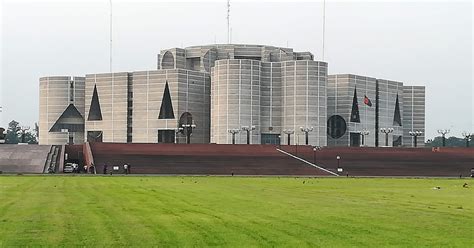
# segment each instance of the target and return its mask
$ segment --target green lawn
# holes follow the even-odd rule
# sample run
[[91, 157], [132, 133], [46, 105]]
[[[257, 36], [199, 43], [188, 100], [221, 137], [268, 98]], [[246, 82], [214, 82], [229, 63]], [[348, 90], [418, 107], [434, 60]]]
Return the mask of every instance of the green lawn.
[[[405, 247], [474, 247], [474, 181], [469, 179], [407, 179], [287, 178], [215, 177], [151, 177], [21, 176], [0, 176], [0, 246], [82, 246], [191, 247], [223, 246], [242, 247], [368, 247], [400, 246]], [[462, 188], [464, 182], [471, 184], [471, 188]], [[440, 186], [441, 190], [434, 190], [434, 186]]]

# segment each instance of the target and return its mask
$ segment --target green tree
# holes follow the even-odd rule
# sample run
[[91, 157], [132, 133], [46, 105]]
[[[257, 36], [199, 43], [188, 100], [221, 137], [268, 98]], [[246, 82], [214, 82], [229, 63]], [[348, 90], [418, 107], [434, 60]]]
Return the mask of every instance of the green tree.
[[[7, 133], [5, 143], [10, 144], [17, 144], [22, 141], [21, 140], [22, 136], [22, 132], [18, 130], [21, 128], [20, 123], [14, 120], [12, 120], [8, 125]], [[25, 132], [24, 142], [30, 144], [37, 144], [37, 136], [35, 131], [28, 131], [30, 130], [26, 131]]]
[[12, 120], [8, 125], [7, 133], [5, 143], [10, 144], [17, 144], [19, 143], [19, 139], [17, 131], [17, 129], [19, 126], [19, 122]]
[[[466, 143], [464, 138], [460, 138], [452, 136], [447, 138], [446, 139], [446, 147], [465, 147]], [[433, 140], [429, 140], [426, 144], [425, 142], [426, 147], [442, 147], [442, 136], [437, 136], [439, 137], [435, 137]]]

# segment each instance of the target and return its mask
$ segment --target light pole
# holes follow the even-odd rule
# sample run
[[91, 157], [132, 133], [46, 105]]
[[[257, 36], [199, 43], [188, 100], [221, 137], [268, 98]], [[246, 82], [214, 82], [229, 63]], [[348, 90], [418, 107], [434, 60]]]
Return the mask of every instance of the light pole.
[[179, 127], [175, 129], [175, 143], [177, 144], [179, 143], [178, 138], [178, 134], [183, 131], [183, 128], [181, 127]]
[[313, 164], [316, 164], [316, 151], [323, 149], [319, 146], [313, 146]]
[[278, 136], [278, 141], [279, 149], [281, 149], [281, 135]]
[[362, 146], [365, 146], [365, 136], [369, 135], [370, 133], [371, 132], [365, 129], [363, 129], [360, 133], [362, 140]]
[[26, 131], [27, 131], [31, 128], [28, 126], [18, 126], [17, 129], [17, 134], [20, 134], [21, 136], [21, 143], [25, 143], [25, 139]]
[[470, 143], [470, 142], [472, 139], [473, 135], [472, 133], [464, 132], [462, 134], [464, 137], [466, 141], [466, 147], [469, 147]]
[[394, 131], [394, 129], [392, 128], [381, 128], [380, 131], [385, 134], [385, 146], [388, 147], [388, 135]]
[[192, 132], [195, 127], [196, 129], [196, 126], [193, 120], [192, 124], [182, 124], [182, 128], [185, 130], [186, 136], [186, 143], [189, 144], [190, 144], [190, 137]]
[[341, 167], [340, 166], [340, 160], [341, 158], [338, 154], [336, 158], [337, 160], [337, 170], [338, 172], [342, 172], [343, 171]]
[[446, 134], [447, 134], [451, 131], [448, 129], [440, 129], [436, 131], [438, 132], [438, 133], [442, 135], [442, 146], [445, 147], [446, 143], [446, 137], [445, 139]]
[[250, 132], [256, 129], [256, 127], [254, 126], [242, 126], [241, 128], [242, 130], [247, 132], [247, 144], [250, 144]]
[[232, 144], [235, 144], [235, 134], [239, 133], [241, 131], [238, 129], [229, 129], [228, 132], [232, 134]]
[[290, 145], [291, 135], [292, 134], [294, 133], [294, 130], [286, 129], [284, 131], [283, 129], [283, 134], [284, 132], [287, 136], [287, 144]]
[[312, 131], [313, 131], [314, 128], [312, 126], [310, 127], [300, 127], [300, 130], [305, 133], [305, 143], [307, 146], [309, 142], [308, 133]]
[[409, 135], [413, 137], [414, 139], [414, 147], [417, 147], [417, 137], [422, 135], [424, 133], [420, 131], [409, 131]]

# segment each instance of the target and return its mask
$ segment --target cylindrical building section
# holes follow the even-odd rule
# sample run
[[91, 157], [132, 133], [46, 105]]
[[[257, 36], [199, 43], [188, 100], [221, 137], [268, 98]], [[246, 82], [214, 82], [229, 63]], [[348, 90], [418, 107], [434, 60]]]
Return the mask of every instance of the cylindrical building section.
[[233, 140], [233, 136], [235, 136], [235, 144], [247, 144], [247, 131], [243, 129], [249, 129], [249, 144], [260, 144], [260, 81], [261, 61], [242, 59], [232, 59], [230, 60], [217, 60], [212, 71], [211, 102], [211, 143], [224, 144], [232, 144]]
[[39, 144], [44, 145], [59, 145], [69, 143], [84, 143], [84, 107], [85, 77], [59, 76], [53, 77], [44, 77], [40, 78], [40, 88], [39, 103], [40, 107], [39, 128]]
[[327, 73], [327, 63], [308, 60], [302, 60], [300, 61], [290, 61], [282, 62], [283, 110], [282, 136], [281, 143], [286, 145], [288, 141], [286, 133], [290, 133], [290, 145], [298, 144], [303, 145], [306, 143], [306, 135], [308, 138], [308, 144], [318, 146], [327, 146], [326, 128], [327, 130], [326, 115], [327, 102], [326, 95]]

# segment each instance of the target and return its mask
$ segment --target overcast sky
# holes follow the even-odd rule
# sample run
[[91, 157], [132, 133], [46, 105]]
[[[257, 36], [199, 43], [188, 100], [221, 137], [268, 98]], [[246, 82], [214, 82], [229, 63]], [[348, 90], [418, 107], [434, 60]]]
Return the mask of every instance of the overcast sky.
[[[426, 126], [427, 138], [432, 138], [440, 128], [450, 128], [452, 135], [460, 136], [461, 131], [474, 131], [473, 116], [474, 109], [472, 16], [473, 6], [470, 1], [458, 2], [447, 1], [443, 2], [369, 2], [351, 1], [339, 2], [326, 0], [326, 44], [325, 59], [329, 64], [329, 74], [349, 73], [399, 81], [409, 85], [426, 85]], [[5, 127], [12, 118], [31, 127], [38, 119], [38, 95], [39, 77], [55, 75], [82, 75], [109, 71], [109, 0], [87, 1], [11, 1], [1, 0], [1, 79], [0, 104], [3, 108], [0, 119], [0, 125]], [[156, 55], [162, 49], [214, 43], [226, 43], [226, 1], [200, 2], [186, 2], [121, 1], [113, 0], [113, 71], [151, 70], [156, 68]], [[292, 47], [297, 51], [311, 51], [317, 60], [322, 60], [322, 2], [253, 2], [231, 1], [232, 42]]]

